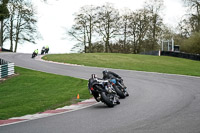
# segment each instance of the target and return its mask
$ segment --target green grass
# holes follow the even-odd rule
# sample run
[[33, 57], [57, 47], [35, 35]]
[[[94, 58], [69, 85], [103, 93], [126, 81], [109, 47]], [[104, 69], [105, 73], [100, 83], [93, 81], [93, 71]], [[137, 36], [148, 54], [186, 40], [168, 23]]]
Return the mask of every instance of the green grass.
[[8, 79], [0, 84], [0, 120], [5, 119], [12, 117], [22, 116], [28, 114], [32, 114], [50, 109], [53, 109], [67, 105], [77, 102], [76, 97], [79, 92], [79, 94], [81, 99], [86, 99], [90, 97], [87, 87], [87, 80], [78, 79], [70, 77], [51, 74], [30, 70], [18, 67], [15, 67], [15, 71], [19, 74], [18, 75]]
[[84, 53], [82, 54], [65, 54], [47, 55], [43, 57], [43, 59], [48, 60], [52, 60], [52, 61], [69, 63], [82, 65], [89, 66], [93, 66], [109, 68], [123, 69], [132, 70], [144, 71], [153, 72], [165, 73], [176, 74], [189, 75], [196, 76], [200, 76], [200, 61], [195, 61], [187, 59], [171, 57], [167, 56], [153, 56], [145, 55], [127, 54], [107, 53]]

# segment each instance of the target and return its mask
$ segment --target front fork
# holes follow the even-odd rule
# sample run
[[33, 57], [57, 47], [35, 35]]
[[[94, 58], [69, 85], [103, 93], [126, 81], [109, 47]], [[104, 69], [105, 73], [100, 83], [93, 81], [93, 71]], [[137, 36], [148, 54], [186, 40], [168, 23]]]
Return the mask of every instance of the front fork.
[[126, 88], [128, 88], [123, 84], [122, 84], [119, 82], [117, 82], [120, 87], [121, 87], [124, 92], [126, 92]]
[[[119, 98], [115, 91], [113, 89], [115, 88], [107, 87], [106, 85], [106, 91], [108, 92], [110, 100], [112, 101], [113, 101], [114, 104], [119, 104], [120, 102], [119, 103]], [[113, 99], [114, 100], [112, 100], [112, 99]]]

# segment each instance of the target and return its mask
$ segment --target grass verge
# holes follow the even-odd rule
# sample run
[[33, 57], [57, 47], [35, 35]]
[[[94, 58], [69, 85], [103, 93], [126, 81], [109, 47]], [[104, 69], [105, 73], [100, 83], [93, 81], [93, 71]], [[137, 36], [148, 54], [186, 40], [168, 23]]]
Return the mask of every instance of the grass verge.
[[43, 59], [48, 60], [59, 62], [69, 63], [82, 65], [89, 66], [93, 66], [109, 68], [123, 69], [132, 70], [144, 71], [153, 72], [167, 73], [174, 74], [178, 74], [196, 76], [200, 76], [200, 61], [195, 61], [187, 59], [178, 58], [166, 56], [154, 56], [144, 55], [128, 54], [108, 53], [85, 53], [81, 54], [63, 54], [47, 55], [43, 57]]
[[91, 98], [87, 89], [87, 81], [85, 80], [64, 76], [35, 71], [18, 67], [15, 67], [15, 70], [18, 75], [8, 79], [0, 83], [0, 120], [7, 119], [13, 117], [22, 116], [28, 114], [33, 114], [38, 112], [42, 112], [49, 109], [53, 109], [67, 105], [77, 102], [76, 97], [78, 93], [81, 99], [86, 99]]

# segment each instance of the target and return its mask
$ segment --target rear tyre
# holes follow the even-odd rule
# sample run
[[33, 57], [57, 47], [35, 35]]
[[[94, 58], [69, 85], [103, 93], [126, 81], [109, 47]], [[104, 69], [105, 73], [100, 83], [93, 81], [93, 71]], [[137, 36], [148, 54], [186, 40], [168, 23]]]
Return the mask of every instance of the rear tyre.
[[107, 94], [104, 92], [101, 93], [102, 101], [109, 107], [114, 107], [113, 99], [114, 98], [110, 99], [110, 94]]

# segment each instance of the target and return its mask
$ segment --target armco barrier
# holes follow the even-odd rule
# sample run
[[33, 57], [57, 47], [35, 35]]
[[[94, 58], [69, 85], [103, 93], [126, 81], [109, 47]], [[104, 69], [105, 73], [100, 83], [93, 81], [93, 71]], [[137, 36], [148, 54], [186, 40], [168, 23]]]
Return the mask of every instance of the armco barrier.
[[146, 52], [142, 52], [139, 54], [148, 55], [152, 55], [159, 56], [159, 51], [148, 51]]
[[200, 61], [200, 55], [186, 53], [180, 52], [179, 52], [165, 51], [161, 51], [161, 55], [168, 56], [178, 57], [183, 58], [194, 60]]
[[10, 75], [13, 75], [14, 73], [14, 63], [9, 62], [2, 59], [0, 59], [0, 78], [2, 78], [6, 77]]

